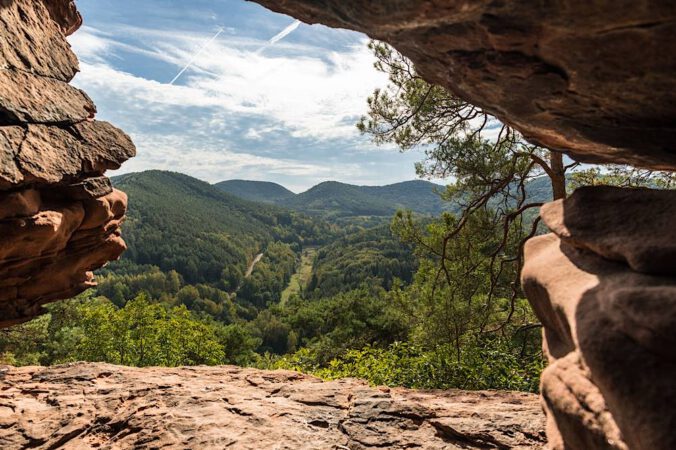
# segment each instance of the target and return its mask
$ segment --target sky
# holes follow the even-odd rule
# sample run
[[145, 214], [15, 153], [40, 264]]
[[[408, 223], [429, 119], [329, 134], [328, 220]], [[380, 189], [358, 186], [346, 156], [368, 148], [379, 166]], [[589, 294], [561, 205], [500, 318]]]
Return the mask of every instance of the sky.
[[126, 131], [135, 142], [139, 154], [112, 175], [151, 169], [175, 170], [211, 182], [237, 178], [277, 182], [298, 193], [326, 179], [362, 185], [382, 185], [415, 178], [414, 163], [422, 158], [422, 152], [400, 153], [395, 147], [377, 147], [354, 126], [366, 109], [366, 100], [376, 87], [385, 87], [388, 78], [373, 68], [374, 59], [367, 47], [367, 36], [358, 33], [296, 22], [293, 18], [268, 11], [259, 5], [241, 0], [77, 0], [85, 25], [68, 39], [80, 60], [80, 72], [72, 83], [87, 92], [97, 105], [99, 120], [107, 120]]

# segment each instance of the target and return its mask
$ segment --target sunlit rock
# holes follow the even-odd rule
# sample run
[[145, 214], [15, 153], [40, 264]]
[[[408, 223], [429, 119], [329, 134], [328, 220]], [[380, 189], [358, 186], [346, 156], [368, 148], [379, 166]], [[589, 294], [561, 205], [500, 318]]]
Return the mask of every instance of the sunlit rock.
[[522, 275], [524, 289], [544, 327], [545, 344], [550, 364], [542, 376], [542, 394], [548, 414], [548, 432], [553, 448], [676, 449], [676, 389], [674, 363], [676, 359], [676, 279], [673, 275], [676, 264], [674, 257], [676, 211], [673, 207], [675, 192], [601, 187], [590, 187], [576, 192], [571, 198], [546, 205], [542, 210], [545, 221], [555, 233], [531, 239], [527, 244]]
[[363, 380], [347, 379], [325, 382], [310, 376], [288, 371], [267, 371], [227, 366], [176, 368], [130, 368], [104, 364], [78, 363], [65, 366], [0, 369], [0, 448], [106, 448], [277, 449], [428, 449], [541, 449], [544, 445], [544, 421], [536, 395], [516, 392], [419, 391], [370, 387]]

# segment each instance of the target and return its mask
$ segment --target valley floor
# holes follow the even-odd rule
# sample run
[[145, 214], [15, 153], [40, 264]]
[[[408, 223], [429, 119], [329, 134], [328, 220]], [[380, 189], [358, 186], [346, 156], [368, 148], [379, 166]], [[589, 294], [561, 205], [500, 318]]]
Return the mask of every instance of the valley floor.
[[132, 368], [99, 363], [76, 363], [51, 367], [0, 367], [0, 449], [102, 448], [281, 449], [362, 449], [377, 448], [466, 449], [493, 448], [538, 449], [544, 447], [544, 418], [536, 395], [516, 392], [492, 391], [425, 391], [369, 387], [363, 380], [347, 379], [325, 382], [310, 376], [288, 371], [266, 371], [236, 367]]
[[287, 287], [281, 294], [281, 304], [285, 304], [288, 299], [293, 295], [300, 295], [307, 284], [312, 274], [313, 262], [318, 249], [318, 247], [307, 247], [302, 251], [301, 260], [296, 271], [292, 276]]

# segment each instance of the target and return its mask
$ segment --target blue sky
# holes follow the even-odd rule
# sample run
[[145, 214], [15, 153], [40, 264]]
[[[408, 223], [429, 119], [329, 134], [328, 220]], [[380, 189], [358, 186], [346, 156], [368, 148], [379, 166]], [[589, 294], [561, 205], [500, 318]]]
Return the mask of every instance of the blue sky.
[[[366, 97], [376, 88], [386, 85], [386, 77], [373, 69], [373, 58], [366, 47], [367, 37], [358, 33], [303, 24], [273, 45], [268, 41], [294, 22], [293, 18], [271, 12], [255, 4], [239, 0], [206, 1], [146, 0], [78, 0], [77, 4], [85, 19], [85, 25], [69, 39], [81, 62], [81, 71], [73, 83], [87, 92], [96, 103], [99, 111], [97, 118], [110, 121], [130, 134], [138, 147], [138, 156], [126, 163], [118, 173], [154, 169], [176, 170], [212, 182], [235, 178], [274, 181], [296, 191], [302, 191], [321, 181], [334, 180], [358, 184], [385, 184], [415, 178], [414, 163], [423, 156], [417, 152], [400, 153], [394, 147], [375, 147], [366, 136], [360, 136], [354, 124], [366, 110]], [[194, 64], [173, 84], [169, 83], [185, 65], [194, 58]], [[200, 49], [222, 28], [223, 32], [200, 53]]]

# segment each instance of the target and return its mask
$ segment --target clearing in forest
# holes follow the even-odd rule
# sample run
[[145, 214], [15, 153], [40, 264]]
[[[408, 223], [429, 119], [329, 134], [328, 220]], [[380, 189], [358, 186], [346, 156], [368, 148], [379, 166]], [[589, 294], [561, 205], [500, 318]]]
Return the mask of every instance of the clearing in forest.
[[305, 287], [306, 287], [311, 275], [315, 256], [317, 251], [317, 247], [307, 247], [302, 250], [300, 263], [297, 268], [296, 272], [292, 276], [286, 289], [282, 292], [281, 299], [281, 304], [285, 304], [290, 297], [295, 294], [300, 294]]

